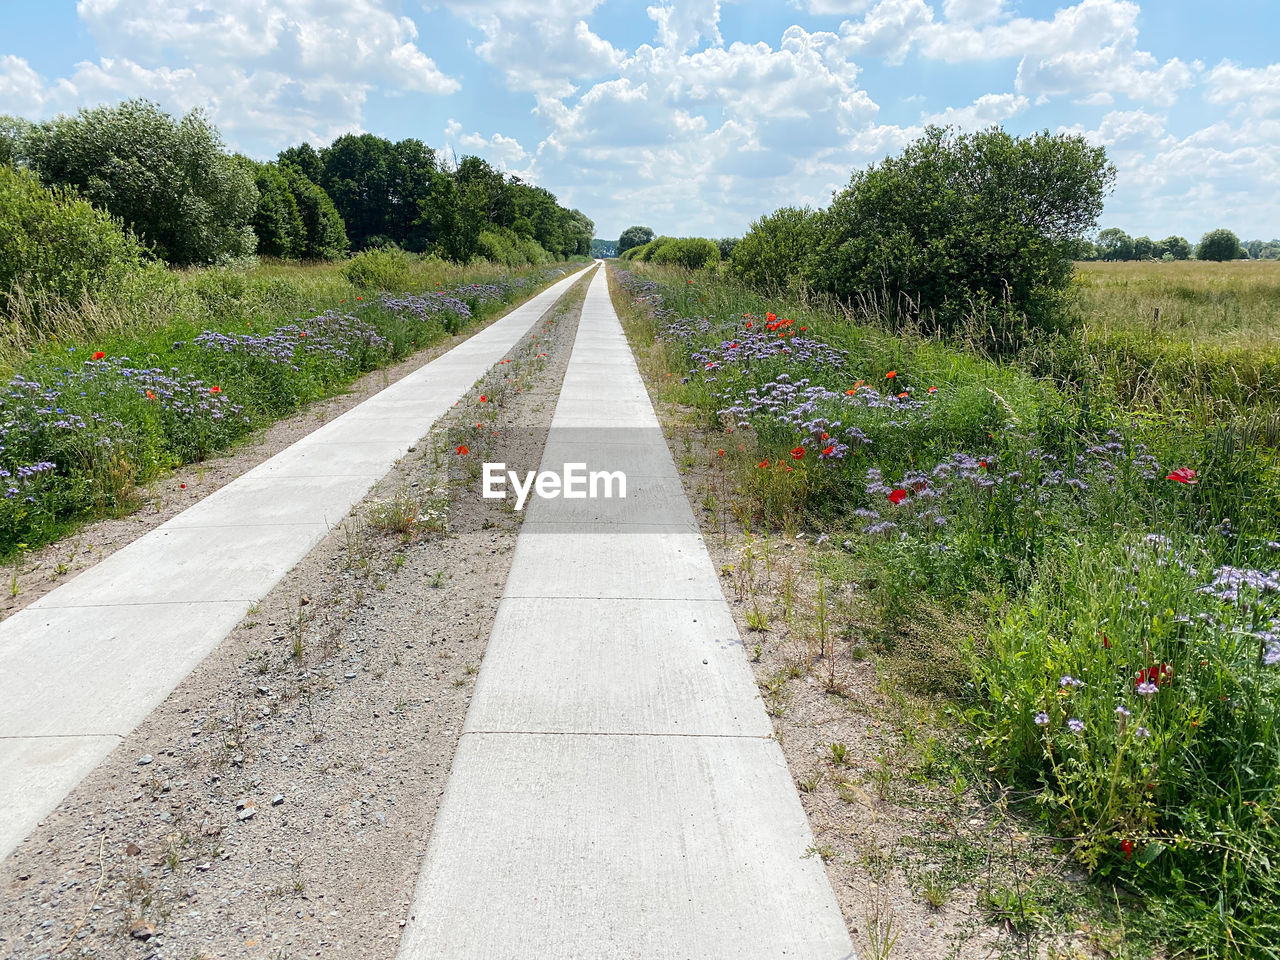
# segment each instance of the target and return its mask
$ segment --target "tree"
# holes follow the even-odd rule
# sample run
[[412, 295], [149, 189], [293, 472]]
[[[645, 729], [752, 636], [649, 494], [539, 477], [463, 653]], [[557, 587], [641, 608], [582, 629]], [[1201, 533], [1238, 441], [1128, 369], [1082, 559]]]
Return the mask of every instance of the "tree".
[[9, 164], [16, 166], [25, 154], [25, 144], [30, 135], [33, 124], [23, 118], [0, 114], [0, 165]]
[[655, 236], [654, 232], [651, 228], [644, 226], [632, 226], [627, 228], [621, 233], [617, 245], [617, 251], [619, 255], [631, 248], [641, 246], [653, 240]]
[[1155, 245], [1151, 238], [1146, 236], [1142, 236], [1134, 239], [1133, 244], [1133, 253], [1134, 259], [1141, 260], [1151, 259], [1154, 255]]
[[1191, 245], [1184, 237], [1172, 235], [1159, 242], [1159, 247], [1162, 248], [1161, 255], [1168, 254], [1175, 260], [1187, 260], [1191, 255]]
[[116, 105], [80, 110], [75, 117], [64, 116], [33, 126], [24, 146], [27, 161], [46, 184], [72, 187], [84, 198], [120, 218], [164, 259], [178, 265], [206, 263], [253, 253], [257, 241], [250, 224], [258, 201], [252, 175], [226, 154], [220, 134], [200, 110], [193, 110], [178, 121], [147, 100], [129, 100]]
[[690, 237], [672, 239], [655, 250], [651, 260], [656, 263], [678, 265], [690, 270], [696, 270], [713, 263], [718, 262], [720, 258], [719, 249], [716, 242], [702, 238]]
[[308, 143], [303, 143], [297, 146], [288, 148], [280, 152], [276, 158], [281, 165], [289, 165], [299, 170], [312, 181], [318, 184], [323, 180], [324, 172], [324, 164], [319, 153]]
[[389, 241], [411, 249], [423, 249], [428, 242], [423, 215], [436, 181], [437, 167], [433, 150], [414, 138], [395, 142], [370, 134], [348, 134], [338, 138], [320, 153], [323, 166], [321, 185], [331, 197], [343, 220], [352, 246], [361, 249]]
[[257, 239], [257, 252], [262, 255], [280, 258], [297, 259], [303, 255], [306, 239], [305, 230], [297, 203], [286, 177], [275, 163], [259, 163], [242, 156], [236, 156], [237, 162], [253, 176], [258, 193], [258, 199], [252, 223]]
[[1014, 338], [1004, 335], [1029, 325], [1051, 327], [1067, 321], [1061, 306], [1071, 282], [1074, 241], [1096, 222], [1106, 190], [1116, 175], [1103, 150], [1078, 135], [1040, 133], [1016, 138], [996, 126], [973, 134], [932, 126], [900, 155], [854, 173], [848, 186], [818, 218], [815, 248], [806, 259], [804, 275], [812, 287], [847, 301], [864, 294], [882, 292], [948, 331], [966, 324], [975, 310], [984, 311], [989, 329], [1007, 322], [1009, 330], [994, 329], [996, 343], [1014, 347]]
[[590, 254], [592, 257], [611, 258], [617, 255], [616, 241], [593, 238], [591, 242]]
[[751, 285], [767, 290], [787, 288], [800, 275], [813, 244], [817, 223], [817, 215], [809, 208], [784, 207], [753, 222], [748, 232], [734, 248], [729, 261], [730, 273]]
[[344, 256], [349, 248], [349, 242], [342, 219], [328, 194], [300, 169], [285, 162], [280, 167], [298, 210], [303, 232], [303, 242], [300, 257], [307, 260], [336, 260]]
[[1242, 244], [1251, 259], [1260, 259], [1262, 251], [1264, 245], [1263, 241], [1259, 239], [1255, 239]]
[[1240, 240], [1231, 230], [1220, 228], [1208, 232], [1203, 235], [1195, 250], [1196, 259], [1214, 261], [1224, 261], [1238, 259], [1241, 249]]
[[1134, 242], [1123, 229], [1113, 227], [1100, 231], [1095, 241], [1100, 258], [1108, 261], [1125, 260], [1130, 260], [1134, 258]]

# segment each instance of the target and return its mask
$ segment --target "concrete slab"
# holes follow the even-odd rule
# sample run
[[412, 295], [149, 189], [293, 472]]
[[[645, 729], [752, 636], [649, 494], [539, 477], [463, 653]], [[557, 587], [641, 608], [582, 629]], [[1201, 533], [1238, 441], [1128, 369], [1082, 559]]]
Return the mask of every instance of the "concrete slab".
[[399, 955], [416, 960], [760, 960], [852, 960], [853, 952], [819, 857], [809, 854], [809, 827], [777, 743], [763, 738], [484, 734], [461, 738]]
[[[618, 525], [620, 529], [632, 524], [654, 525], [696, 532], [697, 527], [678, 477], [659, 477], [631, 475], [625, 477], [625, 496], [545, 499], [534, 499], [525, 508], [525, 526], [550, 523], [608, 522]], [[596, 483], [596, 491], [622, 493], [624, 485], [620, 477], [607, 482], [602, 479]], [[590, 492], [589, 482], [579, 482], [574, 485]], [[557, 471], [563, 469], [563, 464], [551, 464]], [[578, 475], [590, 478], [590, 474], [583, 471]]]
[[330, 525], [345, 516], [351, 505], [364, 497], [383, 474], [340, 476], [281, 476], [277, 474], [244, 475], [237, 484], [224, 487], [172, 519], [169, 524], [173, 528], [225, 526], [262, 526], [282, 524], [315, 524], [318, 520]]
[[119, 737], [111, 736], [44, 738], [0, 737], [0, 771], [21, 771], [21, 776], [0, 775], [0, 808], [6, 812], [0, 819], [0, 847], [6, 854], [28, 837], [39, 843], [38, 824], [52, 808], [52, 804], [33, 802], [34, 798], [66, 795], [122, 741]]
[[706, 549], [697, 533], [675, 533], [661, 530], [629, 532], [610, 537], [607, 523], [593, 529], [576, 532], [541, 532], [530, 527], [521, 530], [504, 596], [519, 597], [580, 597], [612, 599], [697, 600], [724, 600], [715, 572], [705, 560]]
[[[0, 727], [7, 737], [63, 738], [108, 733], [121, 738], [136, 725], [139, 712], [144, 716], [160, 704], [172, 689], [172, 675], [191, 671], [242, 620], [250, 604], [243, 601], [215, 603], [166, 603], [85, 608], [26, 608], [5, 621], [6, 630], [0, 641]], [[143, 668], [141, 664], [162, 651], [164, 658], [158, 669]], [[57, 709], [61, 703], [75, 703], [76, 710]], [[85, 649], [93, 650], [95, 657], [84, 657]]]
[[485, 668], [475, 690], [463, 733], [520, 732], [667, 734], [770, 737], [773, 730], [763, 709], [734, 621], [722, 601], [649, 601], [507, 597], [499, 607], [485, 655]]

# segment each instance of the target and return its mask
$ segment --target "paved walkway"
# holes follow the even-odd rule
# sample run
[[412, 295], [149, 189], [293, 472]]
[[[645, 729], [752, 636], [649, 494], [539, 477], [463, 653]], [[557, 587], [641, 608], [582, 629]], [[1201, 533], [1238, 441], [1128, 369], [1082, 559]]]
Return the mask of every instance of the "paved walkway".
[[400, 952], [401, 960], [610, 960], [623, 957], [650, 960], [848, 960], [854, 952], [820, 859], [807, 853], [813, 837], [754, 682], [737, 631], [615, 312], [602, 270], [592, 282], [542, 464], [549, 471], [571, 461], [628, 473], [627, 500], [531, 500], [438, 817]]
[[568, 276], [451, 350], [317, 430], [197, 504], [0, 623], [0, 857], [6, 856], [75, 785], [113, 750], [240, 621], [252, 603], [264, 596], [369, 490], [491, 366], [498, 362], [581, 275]]

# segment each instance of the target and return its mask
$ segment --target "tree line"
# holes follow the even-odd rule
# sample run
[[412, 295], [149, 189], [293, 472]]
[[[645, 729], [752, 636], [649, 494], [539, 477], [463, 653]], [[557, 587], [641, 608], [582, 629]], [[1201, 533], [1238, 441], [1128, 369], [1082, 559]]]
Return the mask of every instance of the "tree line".
[[[274, 161], [262, 162], [228, 152], [218, 130], [199, 109], [176, 119], [148, 100], [131, 100], [37, 123], [0, 115], [0, 168], [9, 168], [8, 178], [34, 178], [56, 196], [84, 201], [116, 218], [153, 256], [177, 267], [216, 263], [256, 254], [298, 260], [339, 259], [349, 252], [388, 245], [462, 262], [481, 257], [513, 266], [589, 255], [594, 225], [582, 212], [562, 207], [551, 192], [502, 173], [476, 156], [454, 162], [416, 138], [393, 141], [370, 134], [345, 134], [321, 149], [305, 143], [283, 150]], [[13, 194], [30, 195], [25, 185]]]
[[1266, 260], [1280, 259], [1280, 240], [1274, 239], [1270, 241], [1254, 240], [1241, 242], [1236, 234], [1224, 228], [1208, 231], [1193, 248], [1187, 239], [1174, 235], [1161, 240], [1153, 240], [1148, 236], [1131, 237], [1122, 229], [1113, 227], [1101, 230], [1093, 241], [1080, 240], [1075, 259], [1090, 261], [1185, 260], [1194, 257], [1201, 260], [1222, 261], [1241, 259]]

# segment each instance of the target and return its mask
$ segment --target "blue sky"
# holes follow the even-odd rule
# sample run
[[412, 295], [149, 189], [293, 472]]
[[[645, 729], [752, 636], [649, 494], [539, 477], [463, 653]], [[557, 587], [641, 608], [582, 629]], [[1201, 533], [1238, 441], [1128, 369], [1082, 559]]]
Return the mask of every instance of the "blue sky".
[[1160, 238], [1174, 232], [1196, 239], [1208, 229], [1226, 225], [1247, 239], [1280, 235], [1280, 3], [1086, 0], [1071, 4], [1008, 0], [792, 0], [785, 2], [618, 0], [82, 0], [77, 2], [0, 0], [0, 111], [40, 118], [130, 96], [147, 96], [176, 113], [200, 106], [210, 113], [231, 147], [263, 159], [302, 139], [319, 145], [348, 130], [419, 139], [456, 155], [476, 154], [553, 192], [597, 221], [597, 236], [612, 237], [634, 222], [671, 234], [739, 235], [755, 217], [784, 205], [824, 205], [854, 169], [902, 149], [927, 122], [950, 122], [970, 130], [997, 122], [1012, 132], [1072, 131], [1106, 146], [1119, 174], [1100, 224]]

